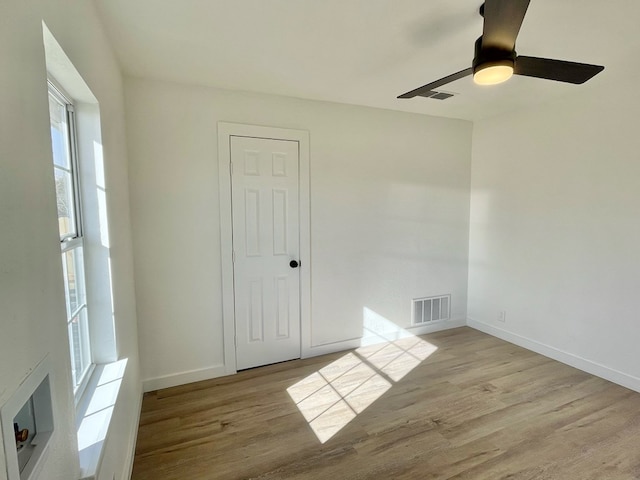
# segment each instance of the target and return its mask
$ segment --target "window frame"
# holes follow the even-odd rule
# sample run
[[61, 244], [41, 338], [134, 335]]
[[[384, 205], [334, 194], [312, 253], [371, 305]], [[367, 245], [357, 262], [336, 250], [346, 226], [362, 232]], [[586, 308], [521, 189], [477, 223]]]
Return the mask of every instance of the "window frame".
[[[80, 332], [81, 350], [87, 354], [88, 362], [80, 376], [79, 381], [72, 376], [72, 386], [76, 405], [78, 404], [87, 386], [95, 368], [91, 338], [91, 325], [87, 295], [87, 284], [85, 238], [82, 198], [80, 183], [80, 162], [78, 152], [78, 140], [75, 105], [72, 99], [50, 76], [47, 80], [48, 87], [47, 92], [64, 107], [67, 125], [66, 139], [69, 157], [69, 169], [56, 165], [52, 156], [52, 164], [54, 172], [54, 179], [56, 169], [70, 172], [72, 197], [74, 211], [73, 220], [74, 233], [60, 235], [61, 257], [65, 297], [66, 326], [70, 352], [70, 365], [73, 370], [74, 346], [68, 333], [72, 320], [77, 317], [82, 322], [83, 309], [86, 317], [86, 332], [82, 333], [83, 325], [79, 326]], [[67, 281], [68, 276], [65, 256], [72, 251], [79, 251], [82, 259], [81, 266], [74, 265], [76, 270], [81, 269], [84, 297], [83, 302], [71, 312]]]

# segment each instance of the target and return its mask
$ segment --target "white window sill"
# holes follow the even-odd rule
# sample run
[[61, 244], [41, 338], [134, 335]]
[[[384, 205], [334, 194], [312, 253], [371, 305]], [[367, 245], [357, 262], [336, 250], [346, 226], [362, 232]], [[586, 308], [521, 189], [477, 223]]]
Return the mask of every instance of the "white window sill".
[[107, 437], [112, 416], [126, 368], [127, 358], [112, 363], [97, 365], [77, 406], [77, 419], [76, 417], [79, 456], [81, 471], [81, 480], [91, 480], [96, 478], [103, 457], [105, 441]]

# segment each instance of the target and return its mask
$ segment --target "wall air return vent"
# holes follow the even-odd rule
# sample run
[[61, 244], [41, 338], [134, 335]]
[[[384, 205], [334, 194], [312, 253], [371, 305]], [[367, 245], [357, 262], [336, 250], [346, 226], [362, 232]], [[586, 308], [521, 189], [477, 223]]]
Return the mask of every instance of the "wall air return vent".
[[451, 295], [444, 295], [440, 296], [413, 299], [413, 306], [412, 325], [422, 325], [437, 321], [448, 320], [450, 317]]

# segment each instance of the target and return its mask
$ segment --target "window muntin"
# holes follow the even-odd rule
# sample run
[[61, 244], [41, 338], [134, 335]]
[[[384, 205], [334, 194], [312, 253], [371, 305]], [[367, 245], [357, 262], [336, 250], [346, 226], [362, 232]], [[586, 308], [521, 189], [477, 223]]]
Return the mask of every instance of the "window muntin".
[[75, 392], [79, 391], [84, 383], [92, 365], [84, 267], [84, 253], [78, 183], [78, 163], [76, 153], [74, 116], [72, 103], [55, 87], [50, 84], [49, 91], [50, 128], [51, 132], [58, 221], [60, 236], [67, 318], [68, 337], [70, 346], [72, 378]]

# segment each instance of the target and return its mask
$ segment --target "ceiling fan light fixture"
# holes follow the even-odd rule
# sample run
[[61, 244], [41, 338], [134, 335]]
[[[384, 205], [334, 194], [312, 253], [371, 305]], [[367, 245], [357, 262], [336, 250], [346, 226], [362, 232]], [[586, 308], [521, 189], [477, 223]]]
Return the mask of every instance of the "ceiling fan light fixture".
[[582, 84], [604, 70], [604, 66], [579, 63], [575, 62], [545, 58], [522, 56], [516, 54], [515, 47], [518, 34], [531, 0], [484, 0], [479, 13], [484, 18], [482, 34], [475, 42], [473, 62], [470, 67], [400, 95], [398, 98], [412, 98], [416, 96], [436, 98], [431, 92], [437, 91], [442, 86], [473, 74], [475, 84], [484, 85], [495, 85], [506, 81], [513, 75], [538, 78], [574, 84]]
[[513, 62], [506, 60], [505, 61], [489, 62], [479, 65], [474, 70], [473, 78], [475, 83], [479, 85], [494, 85], [505, 82], [513, 75], [514, 69]]

